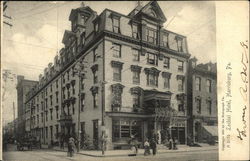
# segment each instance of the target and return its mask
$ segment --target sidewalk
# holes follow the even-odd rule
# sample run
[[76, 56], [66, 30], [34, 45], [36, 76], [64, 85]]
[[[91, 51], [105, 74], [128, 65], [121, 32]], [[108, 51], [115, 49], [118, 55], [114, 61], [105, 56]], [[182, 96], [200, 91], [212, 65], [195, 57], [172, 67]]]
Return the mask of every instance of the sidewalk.
[[[112, 157], [123, 156], [127, 156], [130, 154], [132, 154], [132, 151], [130, 150], [111, 150], [105, 151], [105, 155], [103, 156], [101, 150], [80, 150], [80, 152], [78, 154], [90, 156], [97, 157]], [[191, 147], [184, 145], [180, 145], [178, 146], [178, 150], [170, 150], [166, 148], [162, 149], [162, 148], [157, 150], [158, 155], [159, 154], [164, 153], [171, 153], [186, 152], [203, 151], [217, 150], [218, 149], [218, 145], [214, 146], [210, 146], [206, 144], [203, 144], [202, 147]], [[53, 150], [60, 151], [67, 151], [67, 147], [63, 150], [58, 147], [54, 147]], [[138, 154], [136, 155], [144, 155], [144, 149], [138, 149]], [[152, 151], [151, 152], [152, 154]]]

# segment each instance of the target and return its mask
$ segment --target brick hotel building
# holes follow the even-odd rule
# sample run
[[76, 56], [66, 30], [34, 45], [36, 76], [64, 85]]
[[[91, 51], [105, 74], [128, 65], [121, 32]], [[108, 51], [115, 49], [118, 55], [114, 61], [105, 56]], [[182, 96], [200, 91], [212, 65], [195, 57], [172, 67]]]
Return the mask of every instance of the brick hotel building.
[[134, 135], [140, 143], [157, 132], [160, 144], [169, 134], [177, 138], [181, 144], [185, 144], [187, 140], [187, 70], [190, 55], [188, 51], [186, 37], [182, 35], [164, 29], [163, 25], [167, 20], [157, 2], [153, 1], [143, 6], [139, 5], [127, 15], [106, 9], [99, 15], [87, 5], [76, 9], [72, 9], [69, 18], [71, 22], [71, 31], [66, 30], [62, 41], [65, 46], [49, 65], [39, 77], [39, 82], [27, 93], [26, 106], [26, 131], [35, 136], [41, 137], [42, 143], [49, 145], [60, 140], [60, 134], [73, 134], [86, 133], [93, 141], [97, 149], [100, 145], [103, 133], [108, 137], [108, 149], [119, 148], [126, 144], [130, 136]]

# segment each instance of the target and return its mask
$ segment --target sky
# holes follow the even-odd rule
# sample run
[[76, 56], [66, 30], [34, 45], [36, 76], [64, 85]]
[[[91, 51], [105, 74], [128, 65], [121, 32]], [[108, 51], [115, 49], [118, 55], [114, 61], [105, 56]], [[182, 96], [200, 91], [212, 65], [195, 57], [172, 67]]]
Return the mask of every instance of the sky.
[[[70, 25], [69, 16], [71, 9], [80, 7], [82, 2], [80, 1], [70, 1], [66, 2], [62, 1], [56, 2], [50, 1], [29, 1], [31, 2], [25, 1], [11, 1], [7, 3], [8, 6], [4, 14], [11, 17], [11, 19], [5, 18], [3, 19], [14, 26], [3, 25], [3, 33], [2, 37], [3, 47], [1, 54], [2, 60], [2, 69], [9, 70], [12, 76], [20, 75], [24, 75], [25, 79], [38, 80], [39, 74], [43, 73], [43, 69], [48, 66], [49, 62], [53, 62], [53, 60], [58, 51], [63, 47], [62, 38], [65, 30], [70, 30]], [[166, 23], [163, 24], [165, 29], [181, 34], [187, 37], [188, 49], [192, 57], [195, 56], [199, 63], [216, 62], [216, 25], [215, 4], [211, 1], [159, 1], [158, 3], [160, 6], [167, 19]], [[120, 1], [108, 1], [110, 2], [102, 1], [84, 1], [85, 5], [90, 7], [99, 14], [106, 8], [113, 10], [126, 15], [136, 7], [137, 3], [136, 1]], [[13, 102], [15, 102], [15, 109], [17, 104], [16, 91], [16, 79], [12, 80], [8, 80], [2, 84], [5, 88], [5, 100], [3, 103], [3, 114], [4, 123], [13, 120]], [[146, 5], [148, 1], [141, 1], [142, 5]]]

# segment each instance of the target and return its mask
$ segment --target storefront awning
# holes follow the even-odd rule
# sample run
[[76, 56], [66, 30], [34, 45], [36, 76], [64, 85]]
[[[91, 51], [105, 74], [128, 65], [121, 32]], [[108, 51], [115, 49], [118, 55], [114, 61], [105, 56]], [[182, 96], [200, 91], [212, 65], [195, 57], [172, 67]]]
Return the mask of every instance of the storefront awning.
[[218, 127], [216, 126], [203, 126], [205, 130], [213, 136], [218, 136]]

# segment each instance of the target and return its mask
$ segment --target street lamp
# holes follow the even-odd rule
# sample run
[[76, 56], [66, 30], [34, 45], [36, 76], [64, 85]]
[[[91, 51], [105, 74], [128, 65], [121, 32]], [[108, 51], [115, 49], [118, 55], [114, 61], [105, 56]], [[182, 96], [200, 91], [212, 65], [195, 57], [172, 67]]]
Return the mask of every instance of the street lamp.
[[82, 99], [81, 90], [82, 86], [81, 88], [82, 83], [81, 83], [83, 79], [85, 79], [86, 70], [85, 72], [84, 69], [86, 67], [84, 63], [88, 63], [84, 61], [79, 60], [81, 61], [78, 61], [76, 65], [78, 67], [75, 67], [73, 73], [77, 75], [78, 75], [79, 79], [79, 89], [78, 96], [79, 100], [78, 113], [78, 144], [77, 149], [78, 153], [80, 149], [81, 137], [80, 122], [80, 120], [81, 104], [82, 103], [81, 100]]

